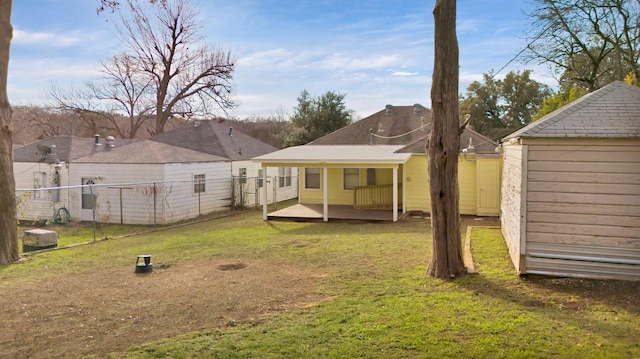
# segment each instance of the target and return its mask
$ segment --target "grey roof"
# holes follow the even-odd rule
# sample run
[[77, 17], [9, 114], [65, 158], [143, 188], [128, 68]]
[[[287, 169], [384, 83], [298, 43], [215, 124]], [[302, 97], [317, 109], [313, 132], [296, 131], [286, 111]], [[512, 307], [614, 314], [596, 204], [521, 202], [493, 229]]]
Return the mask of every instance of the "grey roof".
[[[52, 163], [57, 160], [70, 163], [138, 163], [142, 164], [153, 163], [178, 163], [223, 161], [227, 159], [153, 141], [135, 139], [131, 140], [125, 139], [118, 139], [114, 141], [114, 147], [107, 146], [105, 141], [101, 140], [100, 145], [95, 145], [95, 140], [91, 138], [83, 138], [71, 136], [57, 136], [41, 140], [14, 150], [14, 162], [37, 162]], [[55, 144], [55, 151], [49, 151]]]
[[144, 140], [121, 146], [114, 146], [113, 148], [105, 146], [99, 151], [88, 156], [76, 159], [74, 163], [109, 163], [132, 164], [162, 164], [173, 163], [218, 162], [228, 161], [227, 159], [217, 156], [154, 141]]
[[504, 140], [520, 137], [553, 138], [640, 138], [640, 88], [634, 87], [621, 82], [617, 81], [586, 95], [575, 101], [551, 113], [521, 129], [507, 136]]
[[[385, 109], [322, 137], [308, 144], [309, 146], [322, 145], [405, 145], [396, 153], [425, 153], [425, 146], [430, 131], [431, 111], [419, 104], [411, 106], [394, 106], [388, 105]], [[498, 143], [470, 129], [465, 129], [460, 137], [460, 150], [468, 147], [471, 139], [476, 155], [487, 157], [496, 157], [500, 155], [495, 152]]]
[[[44, 162], [51, 163], [57, 160], [68, 162], [72, 162], [80, 158], [88, 156], [94, 153], [101, 152], [104, 148], [104, 138], [101, 146], [95, 146], [95, 140], [92, 138], [84, 138], [72, 136], [54, 136], [37, 141], [14, 150], [14, 162]], [[115, 141], [116, 146], [121, 146], [143, 140], [123, 140], [119, 139]], [[46, 151], [47, 147], [51, 149], [55, 145], [55, 151]]]
[[222, 157], [235, 161], [242, 160], [248, 160], [254, 157], [266, 154], [277, 150], [277, 148], [252, 137], [232, 129], [223, 119], [216, 119], [191, 122], [173, 130], [159, 134], [151, 138], [150, 140], [164, 143]]
[[[498, 146], [498, 143], [487, 137], [471, 129], [466, 128], [460, 136], [460, 149], [468, 149], [471, 144], [473, 147], [473, 151], [468, 153], [474, 153], [479, 157], [487, 158], [490, 157], [500, 157], [500, 154], [495, 151]], [[411, 143], [396, 152], [403, 153], [426, 153], [426, 144], [428, 136], [425, 136]]]
[[[385, 109], [324, 136], [309, 143], [309, 145], [406, 145], [428, 134], [426, 126], [430, 125], [431, 111], [418, 103], [413, 106], [394, 106], [388, 105]], [[383, 138], [397, 136], [409, 133], [408, 135], [392, 138]], [[422, 127], [425, 131], [417, 130]], [[370, 133], [374, 134], [373, 138]]]

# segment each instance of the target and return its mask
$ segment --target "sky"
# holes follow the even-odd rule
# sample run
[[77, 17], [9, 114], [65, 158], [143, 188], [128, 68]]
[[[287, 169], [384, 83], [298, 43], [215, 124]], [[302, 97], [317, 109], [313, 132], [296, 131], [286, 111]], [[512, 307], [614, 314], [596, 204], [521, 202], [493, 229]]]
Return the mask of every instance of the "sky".
[[[436, 1], [400, 0], [190, 0], [197, 7], [204, 25], [202, 32], [208, 44], [230, 51], [236, 62], [233, 81], [233, 99], [238, 105], [225, 115], [242, 119], [252, 116], [292, 115], [299, 95], [304, 89], [314, 96], [320, 96], [328, 91], [345, 94], [345, 104], [360, 119], [381, 110], [388, 104], [399, 106], [418, 103], [430, 108], [430, 91], [433, 68], [433, 49], [434, 23], [432, 11]], [[12, 23], [14, 28], [9, 67], [8, 92], [12, 105], [45, 105], [52, 102], [48, 95], [53, 87], [64, 89], [80, 88], [85, 82], [99, 79], [101, 62], [123, 51], [124, 47], [115, 37], [114, 23], [106, 14], [96, 15], [97, 0], [15, 0], [13, 4]], [[459, 45], [460, 93], [464, 93], [470, 82], [482, 79], [482, 74], [504, 68], [495, 76], [500, 78], [510, 71], [533, 70], [533, 79], [554, 87], [558, 85], [545, 65], [526, 64], [519, 60], [511, 61], [527, 44], [527, 33], [531, 31], [531, 20], [526, 16], [533, 6], [529, 0], [457, 0], [457, 34]]]

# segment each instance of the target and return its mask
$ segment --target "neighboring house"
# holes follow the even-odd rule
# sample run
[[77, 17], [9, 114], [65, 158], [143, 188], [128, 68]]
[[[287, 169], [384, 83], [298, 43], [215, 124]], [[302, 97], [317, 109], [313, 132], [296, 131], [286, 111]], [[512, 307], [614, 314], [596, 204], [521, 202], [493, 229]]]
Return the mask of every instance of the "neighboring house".
[[230, 161], [232, 173], [235, 179], [234, 194], [238, 206], [251, 206], [260, 204], [264, 194], [268, 197], [266, 203], [271, 203], [298, 197], [298, 176], [297, 169], [288, 166], [276, 168], [270, 168], [267, 173], [263, 173], [263, 169], [256, 163], [250, 160], [254, 157], [264, 155], [278, 150], [277, 148], [238, 131], [234, 131], [224, 119], [195, 121], [170, 131], [154, 136], [151, 140], [222, 157]]
[[577, 277], [633, 279], [640, 280], [640, 88], [632, 87], [621, 82], [615, 82], [567, 105], [503, 139], [504, 164], [501, 212], [502, 229], [513, 263], [519, 273]]
[[[328, 220], [328, 206], [336, 205], [372, 209], [385, 209], [393, 211], [393, 221], [397, 220], [399, 211], [431, 211], [428, 183], [427, 160], [425, 149], [430, 127], [430, 110], [418, 104], [412, 106], [402, 106], [396, 107], [389, 105], [383, 110], [305, 145], [291, 147], [253, 159], [265, 168], [287, 166], [300, 167], [299, 204], [323, 204], [323, 220]], [[461, 148], [457, 159], [459, 163], [460, 209], [462, 214], [477, 215], [498, 215], [501, 166], [500, 155], [494, 151], [499, 144], [474, 131], [465, 128], [460, 139]]]
[[62, 208], [66, 209], [73, 220], [94, 220], [105, 223], [148, 224], [161, 224], [179, 221], [215, 211], [229, 210], [229, 191], [231, 180], [231, 165], [227, 159], [216, 156], [148, 140], [112, 140], [100, 142], [98, 135], [95, 139], [66, 136], [48, 138], [14, 150], [14, 174], [16, 181], [19, 220], [49, 220]]

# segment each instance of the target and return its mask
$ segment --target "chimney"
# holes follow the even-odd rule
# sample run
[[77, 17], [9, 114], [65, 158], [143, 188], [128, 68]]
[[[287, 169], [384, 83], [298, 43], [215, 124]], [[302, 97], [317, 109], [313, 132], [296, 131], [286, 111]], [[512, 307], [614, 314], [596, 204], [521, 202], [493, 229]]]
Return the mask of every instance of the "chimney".
[[391, 104], [387, 104], [386, 107], [386, 115], [389, 116], [393, 114], [393, 106]]
[[115, 142], [115, 140], [113, 136], [107, 136], [106, 139], [107, 147], [112, 148], [115, 146], [114, 140]]
[[421, 105], [416, 103], [415, 105], [414, 103], [414, 115], [420, 115], [421, 113], [421, 107], [422, 107]]
[[100, 136], [99, 134], [95, 134], [94, 137], [94, 144], [95, 146], [99, 146], [101, 145], [100, 142]]

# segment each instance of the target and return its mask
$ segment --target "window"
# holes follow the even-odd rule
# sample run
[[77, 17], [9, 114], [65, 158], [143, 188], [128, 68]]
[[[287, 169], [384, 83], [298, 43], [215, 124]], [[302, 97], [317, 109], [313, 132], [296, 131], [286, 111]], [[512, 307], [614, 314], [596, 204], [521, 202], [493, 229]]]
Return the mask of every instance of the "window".
[[278, 168], [279, 174], [279, 187], [287, 187], [291, 186], [292, 181], [291, 180], [291, 167], [280, 167]]
[[345, 168], [343, 169], [344, 189], [347, 190], [352, 190], [357, 186], [359, 185], [360, 179], [360, 172], [358, 168]]
[[258, 172], [258, 184], [259, 188], [262, 188], [263, 186], [264, 180], [263, 182], [264, 174], [263, 169], [259, 169]]
[[368, 168], [367, 171], [367, 185], [370, 186], [376, 185], [376, 169], [374, 168]]
[[246, 183], [247, 172], [247, 168], [239, 168], [239, 178], [240, 176], [239, 182], [242, 184]]
[[320, 176], [320, 172], [321, 172], [320, 168], [305, 168], [305, 188], [308, 189], [319, 189], [321, 188], [320, 183], [321, 183]]
[[92, 178], [83, 178], [81, 179], [83, 187], [82, 188], [82, 209], [94, 209], [94, 204], [96, 200], [97, 194], [97, 189], [94, 185], [96, 184], [96, 178], [90, 177]]
[[205, 187], [205, 174], [194, 174], [193, 178], [194, 188], [194, 193], [204, 193], [206, 188]]
[[[34, 172], [34, 189], [44, 188], [47, 187], [47, 173], [45, 172]], [[37, 190], [35, 191], [34, 192], [34, 198], [37, 199], [41, 199], [45, 198], [45, 194], [46, 192], [41, 190]]]

